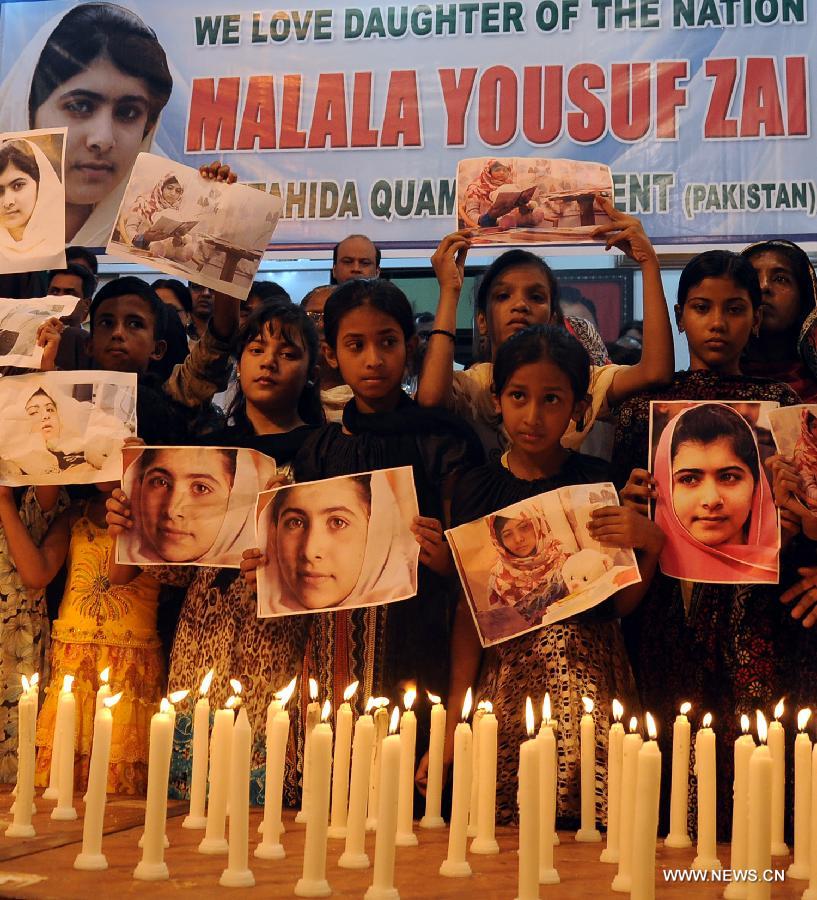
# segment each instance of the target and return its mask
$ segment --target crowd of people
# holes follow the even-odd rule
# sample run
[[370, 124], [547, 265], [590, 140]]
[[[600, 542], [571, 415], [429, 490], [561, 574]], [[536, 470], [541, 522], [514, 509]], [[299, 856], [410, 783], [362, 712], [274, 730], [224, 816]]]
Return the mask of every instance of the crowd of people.
[[[462, 231], [445, 237], [430, 260], [440, 288], [436, 314], [417, 315], [408, 297], [380, 273], [380, 252], [368, 237], [353, 234], [335, 246], [331, 282], [295, 299], [273, 282], [258, 281], [241, 304], [198, 284], [120, 276], [97, 290], [96, 259], [83, 248], [69, 248], [67, 267], [29, 285], [81, 300], [69, 321], [45, 323], [39, 334], [45, 367], [136, 373], [138, 440], [148, 445], [254, 448], [276, 460], [279, 481], [309, 482], [410, 465], [420, 513], [411, 526], [420, 549], [417, 596], [391, 604], [264, 619], [256, 617], [256, 572], [267, 548], [246, 549], [240, 569], [190, 565], [131, 566], [115, 562], [114, 540], [133, 526], [132, 500], [123, 486], [0, 488], [0, 704], [0, 781], [13, 781], [16, 773], [16, 709], [21, 675], [39, 671], [46, 685], [37, 728], [37, 783], [48, 782], [58, 689], [71, 673], [78, 705], [77, 778], [80, 789], [87, 778], [98, 675], [106, 667], [122, 700], [115, 709], [109, 790], [145, 793], [149, 718], [167, 692], [196, 689], [212, 668], [211, 706], [223, 705], [236, 678], [254, 731], [251, 791], [255, 803], [263, 800], [265, 711], [275, 691], [299, 675], [284, 793], [293, 806], [300, 797], [308, 679], [336, 706], [348, 684], [358, 680], [360, 706], [372, 695], [399, 700], [408, 684], [443, 697], [450, 711], [460, 709], [467, 688], [492, 701], [499, 720], [498, 820], [515, 819], [517, 748], [524, 735], [520, 697], [550, 695], [559, 728], [559, 818], [565, 824], [579, 818], [579, 727], [583, 695], [596, 701], [596, 789], [604, 821], [607, 722], [613, 697], [633, 716], [649, 709], [664, 726], [659, 737], [670, 764], [671, 722], [682, 701], [715, 716], [720, 753], [719, 831], [728, 834], [731, 810], [730, 748], [741, 714], [769, 708], [783, 695], [790, 710], [814, 702], [817, 518], [794, 460], [773, 454], [765, 462], [782, 526], [781, 583], [697, 584], [661, 574], [657, 558], [673, 537], [671, 524], [648, 517], [649, 500], [676, 489], [659, 464], [651, 476], [649, 437], [651, 401], [773, 401], [787, 406], [817, 399], [817, 294], [813, 269], [802, 248], [774, 239], [736, 253], [714, 249], [693, 258], [681, 275], [673, 316], [689, 348], [690, 368], [674, 372], [673, 336], [657, 255], [639, 222], [603, 201], [609, 220], [594, 235], [634, 260], [643, 278], [643, 322], [628, 323], [609, 350], [578, 303], [562, 308], [558, 278], [540, 255], [512, 248], [490, 263], [477, 285], [474, 310], [485, 356], [462, 367], [453, 359], [469, 237]], [[594, 511], [590, 537], [610, 547], [635, 550], [642, 579], [586, 613], [483, 650], [443, 532], [557, 487], [614, 481], [623, 502]], [[740, 429], [721, 422], [713, 436], [690, 416], [660, 451], [656, 463], [690, 444], [728, 462], [714, 472], [696, 462], [709, 493], [688, 490], [689, 527], [698, 554], [750, 542], [747, 521], [730, 513], [730, 491], [743, 477], [748, 508], [761, 503], [758, 466], [743, 453]], [[533, 539], [503, 521], [495, 530], [507, 571], [549, 572]], [[315, 586], [305, 571], [320, 561], [342, 589], [343, 557], [303, 538], [291, 552], [292, 584]], [[178, 708], [171, 778], [173, 796], [188, 797], [192, 747], [191, 708]], [[45, 394], [28, 417], [48, 450], [58, 410]], [[616, 437], [607, 459], [581, 452], [602, 422], [613, 423]], [[372, 511], [371, 481], [345, 482], [351, 510]], [[492, 581], [492, 604], [514, 603], [512, 577]], [[421, 724], [417, 768], [418, 795], [424, 790], [426, 762]], [[445, 759], [450, 760], [457, 715], [449, 716]], [[161, 513], [168, 521], [187, 514], [182, 500]], [[632, 351], [631, 364], [610, 362], [612, 350]], [[225, 491], [236, 473], [224, 466]], [[230, 176], [215, 166], [211, 178]]]

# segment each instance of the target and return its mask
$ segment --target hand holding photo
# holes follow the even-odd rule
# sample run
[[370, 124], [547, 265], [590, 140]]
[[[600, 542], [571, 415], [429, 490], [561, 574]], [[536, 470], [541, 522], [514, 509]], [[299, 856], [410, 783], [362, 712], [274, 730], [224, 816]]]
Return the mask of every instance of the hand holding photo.
[[136, 374], [93, 371], [51, 372], [0, 378], [0, 407], [5, 411], [0, 426], [0, 484], [12, 486], [50, 484], [91, 484], [118, 480], [121, 473], [121, 452], [123, 441], [136, 432]]
[[461, 160], [457, 167], [457, 231], [467, 230], [472, 244], [503, 244], [582, 243], [597, 240], [593, 235], [594, 228], [612, 221], [602, 205], [613, 196], [612, 173], [607, 165], [561, 159], [513, 158], [473, 158]]
[[769, 416], [776, 447], [781, 454], [791, 460], [802, 485], [801, 491], [795, 496], [811, 511], [817, 511], [817, 404], [784, 407], [771, 411]]
[[780, 538], [777, 511], [758, 445], [759, 417], [767, 403], [699, 402], [655, 403], [651, 403], [650, 440], [658, 496], [655, 506], [655, 521], [667, 537], [659, 561], [662, 573], [672, 577], [707, 583], [778, 583]]
[[0, 298], [0, 365], [35, 369], [40, 367], [43, 355], [43, 347], [37, 344], [37, 335], [41, 325], [53, 317], [59, 319], [71, 315], [80, 299], [70, 296], [49, 296], [49, 297], [21, 300]]
[[140, 565], [194, 565], [239, 568], [243, 551], [257, 544], [254, 515], [257, 497], [277, 474], [274, 460], [254, 450], [218, 447], [128, 447], [123, 450], [123, 490], [129, 501], [133, 525], [117, 539], [116, 562]]
[[411, 467], [402, 467], [282, 487], [259, 495], [257, 513], [259, 545], [266, 554], [265, 564], [258, 568], [258, 617], [264, 617], [371, 606], [406, 599], [416, 594], [419, 546], [410, 528], [418, 510]]
[[281, 212], [280, 198], [244, 185], [217, 182], [199, 170], [147, 153], [140, 153], [133, 168], [106, 251], [241, 299], [245, 299]]

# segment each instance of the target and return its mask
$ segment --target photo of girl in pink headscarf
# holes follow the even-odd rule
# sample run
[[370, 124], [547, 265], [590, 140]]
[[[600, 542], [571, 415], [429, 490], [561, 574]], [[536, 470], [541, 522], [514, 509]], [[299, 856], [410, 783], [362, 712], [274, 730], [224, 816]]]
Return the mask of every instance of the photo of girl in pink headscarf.
[[[669, 410], [671, 416], [662, 431], [656, 428], [655, 408], [650, 412], [653, 430], [651, 444], [655, 449], [653, 467], [658, 493], [654, 519], [666, 534], [666, 544], [659, 561], [662, 572], [671, 577], [707, 583], [777, 583], [779, 579], [779, 558], [780, 540], [777, 514], [770, 485], [761, 461], [756, 434], [751, 424], [729, 404], [713, 403], [681, 404], [681, 411]], [[660, 412], [666, 413], [666, 403]]]
[[800, 480], [800, 486], [796, 494], [797, 499], [811, 511], [817, 511], [817, 404], [784, 407], [774, 410], [769, 415], [774, 439], [778, 452], [790, 462]]

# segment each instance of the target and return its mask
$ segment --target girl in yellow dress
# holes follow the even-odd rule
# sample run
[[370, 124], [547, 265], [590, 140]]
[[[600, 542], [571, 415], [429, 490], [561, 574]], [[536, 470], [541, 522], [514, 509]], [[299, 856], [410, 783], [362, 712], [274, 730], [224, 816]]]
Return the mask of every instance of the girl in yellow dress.
[[86, 789], [99, 673], [109, 666], [111, 691], [124, 694], [113, 710], [113, 736], [108, 778], [108, 792], [142, 794], [146, 791], [149, 722], [163, 694], [165, 674], [161, 643], [157, 632], [158, 582], [145, 572], [125, 586], [112, 586], [108, 579], [109, 558], [114, 546], [105, 523], [105, 502], [109, 494], [97, 489], [89, 500], [77, 502], [55, 520], [38, 548], [17, 516], [15, 506], [0, 501], [0, 520], [6, 531], [10, 552], [24, 584], [31, 589], [46, 586], [67, 559], [66, 587], [52, 631], [50, 677], [37, 725], [36, 785], [48, 785], [57, 702], [64, 675], [73, 675], [77, 707], [75, 782], [78, 790]]

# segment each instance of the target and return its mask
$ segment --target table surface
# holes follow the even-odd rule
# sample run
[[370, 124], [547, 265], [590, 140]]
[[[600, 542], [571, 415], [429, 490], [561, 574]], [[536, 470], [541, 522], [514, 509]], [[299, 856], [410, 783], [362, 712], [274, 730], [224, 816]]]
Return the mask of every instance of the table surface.
[[[227, 857], [201, 855], [196, 848], [204, 832], [182, 829], [187, 803], [169, 802], [167, 831], [170, 847], [164, 852], [171, 879], [148, 884], [134, 880], [131, 873], [142, 855], [137, 846], [144, 822], [144, 800], [110, 796], [106, 810], [103, 850], [109, 861], [109, 870], [83, 873], [72, 868], [82, 842], [82, 820], [56, 823], [49, 818], [53, 803], [37, 798], [38, 813], [34, 816], [35, 838], [24, 840], [1, 836], [11, 819], [9, 788], [0, 789], [0, 897], [29, 898], [88, 898], [101, 889], [101, 897], [140, 895], [163, 898], [195, 893], [201, 896], [292, 897], [301, 869], [305, 826], [293, 824], [293, 813], [285, 814], [286, 833], [281, 837], [287, 856], [278, 862], [253, 858], [261, 810], [251, 810], [249, 865], [257, 881], [254, 889], [225, 889], [217, 885]], [[515, 898], [517, 871], [517, 831], [509, 828], [496, 829], [501, 853], [493, 856], [468, 855], [474, 873], [468, 878], [444, 878], [437, 873], [447, 850], [447, 829], [435, 831], [416, 828], [420, 846], [412, 848], [397, 848], [395, 883], [401, 898]], [[554, 848], [554, 861], [562, 883], [540, 887], [541, 900], [575, 900], [628, 897], [609, 888], [617, 867], [598, 862], [602, 844], [576, 844], [572, 834], [561, 833], [561, 844]], [[693, 900], [722, 897], [723, 884], [667, 884], [661, 876], [661, 866], [687, 868], [695, 850], [669, 850], [658, 846], [656, 896], [660, 900]], [[361, 870], [338, 869], [337, 860], [345, 845], [342, 840], [329, 840], [326, 874], [335, 898], [362, 898], [372, 879], [372, 868]], [[799, 900], [807, 882], [790, 879], [772, 886], [773, 900]], [[723, 865], [729, 865], [728, 846], [719, 846], [719, 857]], [[367, 835], [367, 851], [373, 861], [374, 835]], [[772, 864], [783, 869], [792, 860], [776, 857]], [[82, 814], [81, 798], [76, 797], [76, 809]]]

